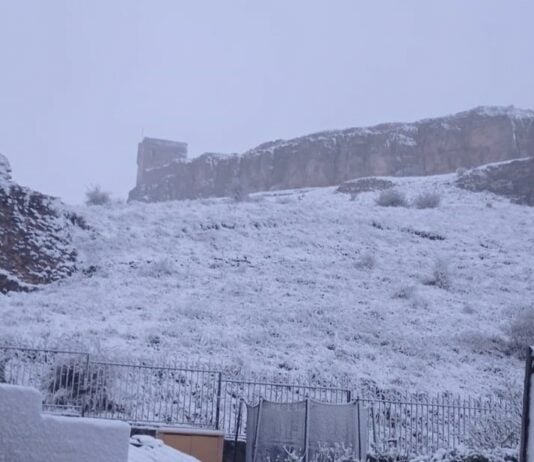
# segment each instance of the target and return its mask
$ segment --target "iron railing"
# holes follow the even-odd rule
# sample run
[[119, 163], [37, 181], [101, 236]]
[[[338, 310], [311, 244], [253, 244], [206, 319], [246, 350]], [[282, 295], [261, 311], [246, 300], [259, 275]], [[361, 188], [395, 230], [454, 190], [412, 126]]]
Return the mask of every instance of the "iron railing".
[[94, 360], [90, 354], [81, 352], [11, 346], [0, 346], [0, 382], [35, 387], [43, 394], [43, 411], [128, 421], [135, 424], [180, 425], [196, 426], [223, 430], [228, 436], [245, 438], [246, 416], [244, 402], [255, 403], [261, 398], [281, 402], [300, 401], [307, 398], [339, 404], [359, 399], [369, 411], [369, 440], [376, 451], [393, 451], [403, 454], [427, 454], [439, 448], [453, 448], [466, 443], [471, 428], [491, 414], [509, 418], [514, 409], [510, 402], [499, 400], [463, 399], [446, 395], [431, 397], [424, 395], [402, 395], [368, 391], [364, 394], [359, 394], [349, 388], [314, 386], [307, 384], [227, 378], [221, 370], [207, 367], [162, 366]]
[[375, 399], [365, 398], [361, 400], [369, 412], [369, 436], [375, 450], [379, 452], [386, 452], [391, 451], [403, 454], [426, 454], [435, 452], [438, 448], [455, 448], [469, 443], [471, 429], [488, 419], [497, 416], [501, 419], [512, 419], [518, 417], [514, 415], [515, 409], [511, 402], [504, 400], [463, 398], [446, 395], [440, 395], [434, 397], [422, 396], [418, 398], [414, 396], [396, 399]]

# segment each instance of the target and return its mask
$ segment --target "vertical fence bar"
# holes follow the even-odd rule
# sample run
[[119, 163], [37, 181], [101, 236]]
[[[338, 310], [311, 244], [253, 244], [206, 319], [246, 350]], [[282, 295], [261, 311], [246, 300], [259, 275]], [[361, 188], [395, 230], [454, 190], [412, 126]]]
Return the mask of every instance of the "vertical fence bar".
[[309, 402], [309, 398], [307, 398], [306, 401], [305, 418], [304, 449], [304, 462], [308, 462], [309, 460], [308, 456], [309, 438], [309, 408], [310, 410]]
[[523, 398], [523, 404], [522, 421], [521, 434], [520, 457], [520, 462], [527, 462], [529, 456], [528, 452], [529, 442], [529, 429], [532, 416], [530, 416], [530, 400], [532, 399], [531, 392], [531, 385], [533, 369], [533, 361], [534, 351], [530, 346], [527, 350], [527, 355], [525, 369], [524, 389]]
[[222, 378], [222, 373], [220, 372], [218, 373], [217, 386], [216, 408], [215, 427], [218, 431], [219, 429], [219, 420], [220, 412], [221, 400]]

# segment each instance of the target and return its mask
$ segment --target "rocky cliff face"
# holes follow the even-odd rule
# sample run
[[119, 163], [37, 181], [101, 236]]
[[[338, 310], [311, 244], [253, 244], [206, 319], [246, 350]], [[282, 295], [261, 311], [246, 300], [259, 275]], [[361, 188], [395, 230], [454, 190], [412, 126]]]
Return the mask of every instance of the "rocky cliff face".
[[398, 176], [440, 174], [454, 171], [460, 167], [473, 167], [493, 162], [534, 155], [534, 112], [511, 108], [482, 107], [443, 118], [429, 119], [413, 123], [390, 123], [367, 128], [356, 128], [318, 133], [290, 140], [283, 140], [266, 143], [241, 155], [226, 156], [207, 154], [189, 161], [179, 160], [140, 172], [137, 185], [130, 193], [131, 200], [156, 201], [228, 195], [232, 183], [244, 184], [251, 192], [256, 191], [336, 185], [350, 179], [368, 176]]
[[457, 184], [461, 187], [473, 191], [489, 191], [509, 198], [513, 201], [520, 204], [534, 206], [534, 157], [521, 159], [490, 165], [475, 169], [464, 174], [457, 180]]
[[0, 293], [16, 290], [20, 291], [31, 290], [39, 284], [47, 283], [69, 275], [75, 270], [76, 252], [71, 243], [70, 228], [80, 221], [76, 216], [67, 212], [58, 200], [20, 186], [11, 180], [9, 164], [6, 158], [0, 154]]

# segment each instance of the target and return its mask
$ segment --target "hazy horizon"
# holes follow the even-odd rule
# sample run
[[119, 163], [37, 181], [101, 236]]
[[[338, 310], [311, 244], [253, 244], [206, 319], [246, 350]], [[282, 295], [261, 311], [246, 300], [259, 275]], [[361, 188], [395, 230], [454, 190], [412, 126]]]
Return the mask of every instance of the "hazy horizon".
[[298, 136], [312, 132], [395, 121], [411, 121], [463, 111], [479, 105], [506, 105], [534, 109], [534, 31], [530, 23], [534, 13], [534, 2], [485, 0], [424, 2], [415, 0], [363, 2], [349, 1], [271, 1], [267, 3], [201, 1], [192, 3], [167, 1], [57, 1], [34, 1], [6, 2], [0, 5], [0, 61], [0, 152], [9, 158], [17, 182], [73, 203], [82, 202], [87, 186], [97, 184], [122, 199], [135, 184], [137, 143], [145, 136], [188, 142], [190, 158], [205, 152], [242, 152], [265, 141]]

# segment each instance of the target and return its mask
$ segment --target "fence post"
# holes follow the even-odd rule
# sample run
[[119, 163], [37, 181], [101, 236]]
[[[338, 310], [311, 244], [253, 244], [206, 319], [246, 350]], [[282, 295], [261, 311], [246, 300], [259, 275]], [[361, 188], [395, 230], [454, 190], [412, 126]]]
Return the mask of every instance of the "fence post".
[[350, 403], [352, 399], [352, 395], [351, 390], [347, 390], [347, 403]]
[[83, 396], [81, 402], [82, 407], [81, 412], [81, 416], [83, 417], [85, 416], [87, 396], [90, 391], [91, 390], [88, 390], [90, 384], [92, 383], [89, 376], [90, 374], [89, 368], [90, 360], [90, 354], [88, 353], [86, 354], [85, 363], [84, 379], [83, 390]]
[[360, 399], [356, 400], [357, 412], [357, 428], [358, 436], [357, 434], [358, 440], [358, 453], [359, 461], [365, 460], [362, 457], [362, 432], [360, 414]]
[[308, 462], [308, 456], [309, 436], [309, 407], [310, 409], [309, 402], [309, 398], [306, 398], [305, 419], [305, 426], [304, 447], [304, 462]]
[[530, 401], [532, 398], [531, 393], [533, 366], [533, 360], [534, 352], [532, 347], [527, 348], [527, 356], [525, 370], [524, 390], [523, 399], [522, 425], [521, 432], [520, 462], [527, 462], [534, 457], [534, 454], [530, 455], [528, 452], [528, 447], [532, 444], [529, 440], [529, 430], [531, 417], [530, 415]]
[[222, 379], [222, 372], [218, 372], [217, 396], [216, 399], [216, 430], [219, 430], [220, 426], [219, 419], [220, 421], [220, 411], [221, 401]]
[[239, 434], [241, 422], [241, 415], [242, 411], [243, 399], [241, 398], [239, 402], [239, 405], [237, 419], [235, 436], [234, 443], [234, 447], [233, 462], [236, 462], [237, 458], [237, 451]]
[[[256, 462], [257, 458], [257, 450], [259, 434], [261, 427], [260, 422], [261, 424], [261, 419], [263, 403], [263, 399], [261, 396], [260, 398], [258, 410], [258, 414], [257, 418], [254, 438], [253, 447], [253, 457], [252, 462]], [[248, 419], [248, 414], [247, 417]]]

